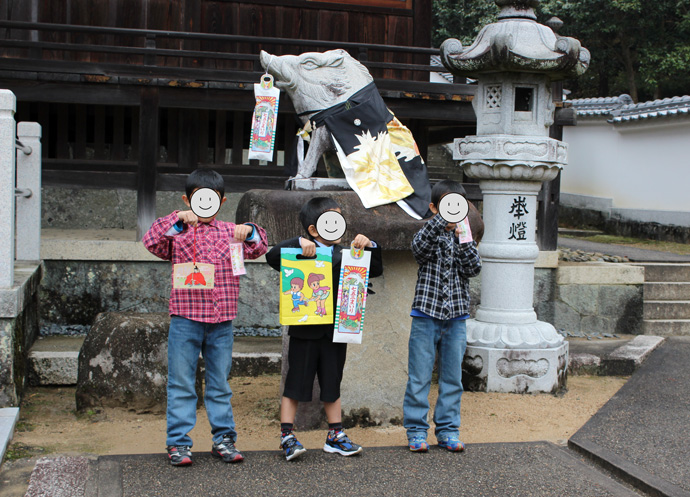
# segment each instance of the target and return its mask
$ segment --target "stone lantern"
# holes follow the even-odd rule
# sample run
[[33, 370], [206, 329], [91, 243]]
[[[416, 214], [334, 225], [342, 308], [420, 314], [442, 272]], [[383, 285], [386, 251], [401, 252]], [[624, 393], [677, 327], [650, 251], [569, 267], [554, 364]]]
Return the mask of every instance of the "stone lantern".
[[473, 390], [507, 392], [554, 392], [565, 385], [568, 360], [568, 344], [550, 323], [538, 321], [533, 306], [534, 264], [539, 252], [535, 239], [537, 196], [543, 182], [554, 179], [567, 162], [567, 145], [548, 136], [555, 109], [551, 93], [551, 82], [580, 75], [588, 68], [590, 54], [576, 39], [558, 36], [548, 27], [538, 23], [533, 9], [539, 5], [539, 0], [495, 0], [501, 10], [497, 22], [485, 26], [471, 46], [465, 47], [456, 39], [446, 40], [441, 47], [442, 62], [453, 74], [478, 80], [478, 86], [473, 105], [477, 118], [477, 135], [454, 140], [454, 155], [467, 175], [479, 179], [484, 201], [485, 234], [479, 248], [483, 264], [481, 279], [481, 303], [474, 319], [468, 322], [468, 346], [463, 367], [469, 388]]

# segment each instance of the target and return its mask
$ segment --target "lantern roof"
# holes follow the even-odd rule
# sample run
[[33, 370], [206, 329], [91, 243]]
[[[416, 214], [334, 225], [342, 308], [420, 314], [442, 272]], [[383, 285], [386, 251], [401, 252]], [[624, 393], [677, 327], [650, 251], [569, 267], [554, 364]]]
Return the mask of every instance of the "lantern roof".
[[501, 9], [497, 22], [487, 25], [481, 30], [473, 44], [465, 48], [458, 39], [447, 39], [441, 46], [441, 57], [445, 67], [455, 75], [476, 78], [483, 74], [502, 72], [517, 72], [543, 74], [554, 80], [564, 79], [581, 75], [586, 71], [590, 61], [590, 53], [577, 39], [560, 36], [551, 28], [537, 22], [534, 10], [539, 4], [539, 0], [494, 0]]

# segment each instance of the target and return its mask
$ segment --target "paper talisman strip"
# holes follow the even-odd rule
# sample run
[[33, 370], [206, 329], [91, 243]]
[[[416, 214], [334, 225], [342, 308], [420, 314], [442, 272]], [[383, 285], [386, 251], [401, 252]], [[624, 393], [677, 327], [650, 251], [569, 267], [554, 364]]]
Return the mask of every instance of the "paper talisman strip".
[[361, 344], [369, 274], [371, 258], [371, 252], [353, 248], [349, 251], [343, 251], [339, 284], [339, 289], [336, 310], [336, 317], [333, 342]]
[[249, 159], [256, 159], [269, 161], [273, 161], [273, 156], [277, 123], [280, 89], [273, 87], [273, 77], [269, 74], [263, 74], [260, 84], [254, 84], [254, 90], [256, 103], [252, 119], [249, 152]]

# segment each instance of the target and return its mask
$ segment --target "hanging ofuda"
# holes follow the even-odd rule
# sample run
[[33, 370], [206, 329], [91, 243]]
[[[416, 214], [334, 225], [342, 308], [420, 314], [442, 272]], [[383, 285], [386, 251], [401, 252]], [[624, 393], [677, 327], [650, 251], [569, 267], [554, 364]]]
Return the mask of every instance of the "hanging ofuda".
[[261, 78], [260, 83], [254, 85], [255, 102], [255, 107], [252, 118], [251, 132], [249, 150], [249, 159], [256, 159], [269, 161], [273, 161], [273, 156], [278, 113], [280, 90], [273, 85], [273, 77], [269, 74], [264, 74]]

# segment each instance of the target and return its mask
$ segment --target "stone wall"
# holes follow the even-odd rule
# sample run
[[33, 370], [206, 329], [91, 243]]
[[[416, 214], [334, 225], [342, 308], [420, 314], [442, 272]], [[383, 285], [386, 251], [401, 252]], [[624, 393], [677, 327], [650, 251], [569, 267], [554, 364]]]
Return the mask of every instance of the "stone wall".
[[[107, 189], [76, 189], [44, 187], [42, 191], [42, 228], [93, 230], [136, 230], [137, 216], [137, 191]], [[161, 218], [175, 210], [187, 209], [180, 198], [184, 192], [158, 192], [156, 199], [156, 215]], [[219, 212], [218, 219], [226, 221], [234, 221], [236, 206], [243, 193], [226, 193], [228, 199]]]
[[[126, 261], [81, 261], [45, 260], [44, 275], [40, 290], [40, 313], [41, 325], [90, 325], [99, 312], [166, 312], [170, 290], [170, 264], [166, 262]], [[558, 269], [540, 268], [535, 269], [534, 304], [539, 319], [553, 324], [557, 329], [577, 334], [641, 334], [643, 267], [618, 264], [562, 264]], [[275, 290], [278, 286], [278, 273], [262, 262], [248, 262], [247, 267], [248, 274], [241, 279], [236, 327], [278, 328], [278, 298]], [[480, 301], [481, 276], [471, 279], [472, 316]], [[396, 301], [395, 306], [389, 307], [404, 318], [409, 310], [411, 299], [407, 302]], [[416, 276], [416, 265], [411, 259], [409, 281], [401, 282], [408, 290], [413, 289]]]
[[[169, 262], [125, 261], [92, 261], [44, 260], [44, 277], [40, 290], [40, 317], [42, 326], [59, 325], [90, 325], [98, 314], [104, 312], [129, 312], [146, 313], [167, 312], [171, 285], [171, 266]], [[247, 262], [247, 275], [241, 277], [238, 307], [238, 318], [235, 322], [236, 326], [275, 328], [279, 326], [277, 317], [278, 299], [275, 290], [278, 286], [278, 273], [264, 263]]]
[[26, 384], [28, 357], [29, 350], [38, 335], [38, 295], [37, 291], [41, 275], [40, 267], [15, 269], [15, 286], [11, 289], [0, 291], [0, 348], [0, 408], [18, 405]]
[[553, 303], [553, 323], [556, 328], [572, 334], [602, 335], [607, 334], [642, 334], [644, 269], [641, 265], [586, 263], [571, 265], [562, 265], [556, 273], [555, 292]]
[[600, 230], [607, 234], [628, 237], [683, 243], [690, 243], [690, 227], [664, 223], [638, 220], [626, 218], [613, 212], [570, 206], [560, 204], [559, 209], [559, 223], [563, 226], [569, 226], [581, 228], [591, 228]]

